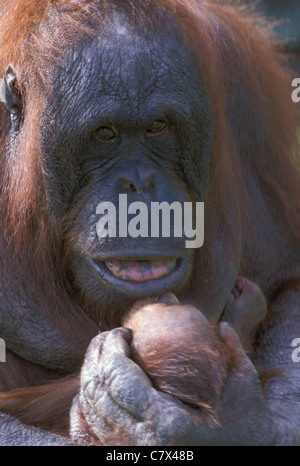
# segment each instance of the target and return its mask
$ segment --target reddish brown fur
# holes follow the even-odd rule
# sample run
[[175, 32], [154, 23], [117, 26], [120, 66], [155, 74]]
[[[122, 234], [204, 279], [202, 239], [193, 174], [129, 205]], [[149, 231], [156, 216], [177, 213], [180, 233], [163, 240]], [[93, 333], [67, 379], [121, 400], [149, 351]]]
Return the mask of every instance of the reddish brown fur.
[[[26, 264], [26, 275], [33, 269], [30, 290], [34, 289], [36, 268], [48, 284], [47, 295], [39, 298], [52, 316], [54, 308], [59, 316], [65, 308], [74, 309], [74, 305], [64, 293], [64, 288], [58, 289], [63, 277], [57, 277], [57, 270], [62, 270], [53, 263], [53, 257], [59, 263], [59, 252], [53, 253], [56, 248], [51, 241], [51, 233], [44, 204], [44, 195], [37, 137], [37, 126], [42, 99], [47, 89], [47, 73], [42, 64], [48, 69], [50, 61], [53, 67], [61, 51], [48, 37], [40, 37], [35, 30], [30, 45], [27, 36], [34, 28], [33, 19], [39, 21], [46, 16], [49, 5], [57, 2], [22, 1], [9, 1], [7, 8], [6, 21], [0, 21], [1, 30], [0, 43], [0, 73], [3, 74], [8, 63], [13, 62], [17, 70], [22, 92], [26, 95], [27, 113], [31, 115], [21, 133], [22, 152], [5, 160], [3, 174], [3, 191], [1, 199], [1, 207], [3, 231], [3, 249], [11, 262], [13, 252], [18, 266], [18, 251], [22, 253], [22, 264]], [[236, 13], [236, 9], [204, 3], [198, 8], [192, 2], [172, 0], [159, 2], [173, 11], [187, 29], [196, 44], [201, 43], [201, 48], [196, 50], [200, 62], [207, 65], [202, 71], [202, 76], [208, 96], [223, 95], [224, 84], [215, 70], [223, 65], [226, 77], [226, 59], [241, 64], [236, 70], [237, 79], [244, 83], [249, 95], [243, 96], [250, 110], [261, 115], [261, 126], [266, 128], [269, 147], [260, 149], [265, 157], [251, 157], [251, 165], [264, 185], [269, 187], [284, 206], [288, 221], [296, 236], [300, 238], [299, 180], [292, 164], [287, 161], [295, 132], [296, 122], [289, 93], [289, 77], [275, 61], [271, 60], [275, 53], [272, 47], [252, 29], [251, 20], [242, 18]], [[229, 189], [226, 172], [240, 172], [239, 196], [248, 197], [242, 188], [244, 174], [226, 121], [223, 100], [211, 98], [210, 104], [212, 108], [215, 134], [213, 153], [222, 161], [217, 164], [211, 163], [216, 168], [211, 186], [215, 205], [221, 210], [225, 198], [224, 192]], [[78, 41], [78, 22], [87, 9], [78, 2], [71, 2], [76, 12], [75, 18], [71, 21], [69, 9], [61, 13], [60, 24], [64, 24], [64, 29], [58, 28], [58, 36], [64, 34], [61, 42], [65, 46], [75, 40], [72, 31], [76, 30], [76, 37]], [[215, 16], [225, 25], [217, 36], [213, 31]], [[234, 36], [237, 43], [236, 49], [232, 51], [232, 46], [225, 48], [228, 35]], [[245, 147], [246, 164], [250, 163], [251, 149]], [[38, 284], [34, 292], [37, 297], [42, 292]], [[22, 284], [15, 283], [15, 287], [22, 293]], [[26, 53], [19, 53], [24, 42]], [[34, 95], [26, 94], [27, 89], [33, 89]], [[2, 109], [2, 118], [7, 117], [7, 112]], [[243, 217], [246, 225], [247, 214], [245, 210]], [[12, 277], [8, 274], [7, 281], [11, 284]], [[35, 58], [41, 56], [43, 60], [36, 62]], [[252, 62], [257, 62], [257, 68], [253, 68]], [[13, 268], [14, 281], [17, 274]], [[255, 141], [256, 152], [260, 151]], [[14, 10], [15, 2], [19, 6]], [[201, 20], [201, 29], [197, 26]], [[32, 221], [28, 221], [28, 212]], [[229, 226], [231, 218], [226, 220]], [[260, 106], [263, 98], [264, 106]]]
[[79, 391], [79, 376], [74, 374], [74, 375], [60, 379], [60, 380], [46, 385], [34, 387], [18, 389], [5, 393], [1, 394], [1, 411], [8, 413], [17, 418], [28, 425], [33, 425], [55, 433], [67, 436], [69, 431], [69, 416], [71, 405], [73, 399]]
[[[199, 310], [191, 306], [167, 305], [163, 303], [153, 304], [146, 300], [137, 303], [125, 319], [123, 325], [132, 329], [133, 333], [130, 357], [143, 368], [150, 378], [154, 387], [159, 390], [176, 397], [185, 403], [200, 410], [201, 416], [205, 416], [211, 422], [218, 422], [218, 409], [226, 378], [230, 370], [233, 355], [224, 344], [216, 327], [212, 326]], [[71, 404], [79, 389], [80, 380], [78, 376], [73, 375], [47, 385], [13, 390], [0, 396], [0, 405], [2, 411], [9, 413], [18, 418], [26, 424], [32, 425], [67, 436], [69, 415]], [[110, 438], [117, 442], [119, 434], [118, 429]], [[85, 422], [84, 416], [80, 413], [80, 425]], [[243, 335], [239, 336], [243, 342]]]
[[[54, 242], [45, 208], [45, 194], [41, 174], [41, 162], [38, 144], [37, 129], [42, 101], [49, 88], [49, 77], [48, 70], [57, 65], [61, 51], [87, 32], [87, 28], [79, 25], [82, 17], [92, 11], [93, 22], [88, 31], [94, 35], [101, 21], [109, 21], [109, 2], [102, 1], [101, 15], [97, 14], [92, 2], [41, 0], [8, 0], [2, 2], [1, 9], [5, 12], [0, 19], [0, 76], [11, 62], [17, 70], [20, 89], [26, 100], [26, 111], [31, 117], [26, 119], [20, 135], [20, 152], [8, 154], [4, 152], [8, 114], [1, 103], [1, 183], [2, 187], [0, 204], [1, 220], [1, 248], [5, 270], [5, 280], [8, 292], [12, 292], [16, 310], [22, 313], [22, 298], [28, 294], [35, 297], [35, 306], [43, 306], [51, 317], [63, 330], [67, 338], [76, 329], [79, 343], [77, 350], [81, 359], [90, 337], [95, 333], [95, 327], [69, 295], [61, 272], [60, 245]], [[218, 211], [223, 211], [225, 194], [231, 187], [228, 176], [234, 171], [240, 181], [238, 191], [243, 207], [243, 234], [247, 239], [247, 194], [243, 187], [249, 166], [273, 198], [273, 207], [283, 206], [286, 216], [286, 223], [297, 238], [300, 239], [300, 187], [299, 178], [289, 157], [297, 124], [295, 109], [290, 97], [290, 78], [278, 63], [280, 58], [273, 46], [252, 26], [256, 19], [245, 9], [207, 2], [198, 3], [194, 0], [151, 0], [156, 4], [166, 7], [178, 18], [195, 45], [195, 53], [200, 63], [206, 63], [201, 68], [202, 77], [212, 110], [214, 125], [213, 170], [210, 195]], [[244, 92], [241, 96], [248, 113], [259, 115], [258, 125], [266, 129], [266, 146], [252, 135], [244, 135], [248, 143], [244, 148], [242, 163], [227, 123], [223, 95], [227, 84], [223, 77], [232, 75], [232, 63], [236, 80], [244, 83]], [[55, 36], [44, 28], [39, 31], [37, 26], [57, 4], [60, 10]], [[237, 121], [239, 117], [238, 101], [230, 110]], [[9, 396], [5, 395], [1, 398], [0, 409], [4, 409]], [[233, 236], [232, 218], [225, 218], [226, 223]], [[34, 399], [39, 390], [34, 388], [26, 391]], [[138, 6], [135, 11], [147, 22]], [[54, 413], [47, 409], [43, 412], [50, 417]], [[47, 291], [39, 284], [47, 282]], [[132, 7], [141, 3], [130, 0]], [[218, 22], [218, 35], [214, 30]], [[41, 375], [40, 384], [46, 379]]]
[[187, 404], [199, 409], [215, 421], [226, 377], [229, 369], [232, 356], [224, 344], [216, 327], [212, 326], [199, 310], [191, 306], [174, 305], [170, 306], [163, 303], [146, 305], [137, 311], [133, 310], [125, 320], [124, 326], [132, 329], [133, 334], [130, 357], [142, 367], [150, 378], [155, 388], [178, 398]]

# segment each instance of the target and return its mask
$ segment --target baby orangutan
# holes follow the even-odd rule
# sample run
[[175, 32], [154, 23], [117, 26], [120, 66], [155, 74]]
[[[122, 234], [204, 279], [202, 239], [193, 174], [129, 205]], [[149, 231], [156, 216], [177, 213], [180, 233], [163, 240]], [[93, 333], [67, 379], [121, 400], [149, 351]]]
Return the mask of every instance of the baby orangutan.
[[[150, 378], [155, 388], [178, 398], [187, 404], [195, 408], [199, 408], [216, 420], [215, 416], [229, 368], [231, 355], [221, 338], [218, 328], [211, 325], [204, 315], [196, 307], [180, 305], [174, 295], [170, 294], [163, 297], [160, 301], [155, 303], [144, 300], [137, 302], [124, 322], [124, 326], [132, 329], [133, 335], [131, 346], [131, 358], [140, 365]], [[258, 286], [246, 279], [239, 277], [232, 292], [224, 311], [223, 317], [236, 331], [245, 350], [250, 354], [252, 337], [257, 326], [265, 317], [267, 308], [264, 296]]]
[[[200, 419], [205, 415], [210, 422], [218, 422], [218, 409], [227, 375], [230, 370], [233, 351], [226, 339], [222, 339], [222, 335], [217, 325], [213, 326], [199, 310], [192, 306], [180, 304], [174, 294], [168, 294], [159, 299], [149, 299], [138, 301], [130, 311], [122, 324], [132, 330], [132, 337], [129, 356], [146, 372], [156, 389], [176, 397], [189, 406], [198, 409]], [[69, 430], [69, 406], [65, 402], [65, 393], [73, 402], [71, 411], [72, 423], [70, 434], [73, 443], [83, 445], [128, 445], [126, 438], [121, 438], [118, 429], [102, 441], [96, 436], [86, 421], [79, 402], [79, 376], [65, 379], [59, 383], [54, 382], [52, 393], [42, 391], [44, 386], [37, 386], [35, 392], [32, 387], [15, 390], [15, 399], [11, 395], [7, 400], [4, 393], [2, 400], [2, 410], [15, 416], [26, 424], [34, 425], [66, 436]], [[228, 322], [236, 332], [245, 350], [251, 354], [251, 344], [257, 325], [265, 318], [267, 309], [265, 298], [258, 286], [244, 278], [238, 278], [224, 311], [222, 319]], [[61, 425], [56, 423], [50, 424], [48, 416], [43, 417], [43, 413], [53, 406], [52, 418], [56, 421], [58, 402], [63, 423]], [[97, 350], [94, 357], [100, 357]], [[14, 409], [10, 409], [12, 399]], [[34, 401], [35, 410], [31, 409]]]
[[[200, 420], [204, 415], [209, 422], [218, 423], [218, 407], [222, 398], [222, 393], [231, 364], [232, 350], [223, 339], [217, 326], [213, 326], [199, 310], [189, 305], [181, 305], [173, 294], [168, 294], [159, 299], [147, 299], [138, 301], [131, 310], [123, 322], [123, 326], [132, 329], [132, 337], [129, 356], [145, 371], [156, 389], [178, 398], [184, 403], [198, 410]], [[239, 277], [223, 312], [223, 318], [234, 328], [245, 350], [251, 353], [251, 342], [256, 328], [266, 315], [267, 308], [264, 296], [258, 286], [246, 279]], [[101, 442], [87, 424], [77, 396], [73, 402], [71, 413], [73, 421], [73, 428], [70, 434], [74, 443], [82, 445], [128, 445], [126, 438], [121, 438], [118, 428]]]
[[[132, 329], [132, 337], [129, 356], [145, 371], [156, 389], [178, 398], [184, 403], [198, 410], [200, 419], [204, 416], [213, 423], [218, 423], [218, 408], [234, 354], [228, 339], [220, 331], [217, 325], [213, 326], [199, 310], [192, 306], [180, 304], [174, 294], [168, 294], [159, 299], [150, 298], [138, 301], [125, 318], [123, 326]], [[80, 376], [71, 376], [53, 384], [53, 389], [50, 394], [47, 386], [39, 386], [14, 390], [15, 398], [1, 394], [1, 410], [15, 416], [26, 424], [35, 426], [64, 435], [70, 435], [73, 443], [81, 445], [128, 445], [126, 438], [121, 437], [117, 425], [110, 437], [100, 441], [87, 423], [79, 401]], [[257, 325], [265, 318], [267, 309], [265, 298], [258, 286], [246, 279], [238, 277], [235, 286], [225, 307], [222, 318], [232, 326], [246, 352], [251, 353], [251, 344]], [[69, 433], [70, 406], [72, 401], [71, 415], [72, 419], [72, 427]], [[57, 423], [57, 408], [59, 404], [61, 424]], [[70, 405], [65, 402], [67, 394]], [[97, 350], [95, 357], [100, 357]]]

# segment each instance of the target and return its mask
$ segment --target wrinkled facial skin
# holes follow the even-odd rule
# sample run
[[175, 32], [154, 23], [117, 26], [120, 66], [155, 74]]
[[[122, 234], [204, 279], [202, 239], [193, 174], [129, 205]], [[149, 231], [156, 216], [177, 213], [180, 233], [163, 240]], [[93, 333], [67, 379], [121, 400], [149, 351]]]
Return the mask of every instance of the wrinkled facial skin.
[[[204, 200], [209, 174], [209, 153], [211, 141], [211, 128], [210, 113], [196, 61], [173, 24], [172, 31], [158, 32], [132, 29], [122, 15], [116, 15], [113, 24], [104, 36], [88, 39], [67, 53], [58, 72], [53, 78], [53, 88], [46, 101], [40, 128], [40, 137], [48, 197], [48, 206], [55, 224], [59, 224], [65, 240], [63, 246], [68, 281], [86, 311], [97, 321], [101, 321], [101, 311], [122, 312], [130, 307], [136, 298], [160, 294], [170, 291], [180, 294], [191, 276], [193, 265], [193, 250], [185, 248], [185, 238], [98, 238], [95, 226], [100, 217], [95, 213], [99, 202], [110, 201], [118, 208], [119, 194], [127, 194], [128, 202], [143, 201], [149, 208], [152, 201], [183, 202]], [[195, 193], [186, 176], [187, 159], [190, 155], [199, 159], [199, 193]], [[112, 270], [119, 272], [116, 277], [105, 264], [113, 264]], [[125, 272], [119, 266], [121, 259], [126, 261]], [[156, 278], [144, 280], [140, 277], [151, 274]]]

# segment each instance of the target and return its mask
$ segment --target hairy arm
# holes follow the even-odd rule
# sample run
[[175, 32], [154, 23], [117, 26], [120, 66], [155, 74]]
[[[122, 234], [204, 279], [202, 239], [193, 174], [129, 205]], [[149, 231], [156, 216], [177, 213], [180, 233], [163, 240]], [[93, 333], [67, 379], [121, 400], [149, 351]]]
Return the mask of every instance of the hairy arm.
[[220, 327], [221, 335], [229, 350], [234, 355], [218, 412], [218, 424], [212, 425], [196, 410], [188, 407], [175, 398], [154, 390], [150, 381], [137, 365], [129, 359], [129, 346], [130, 336], [125, 329], [117, 329], [96, 337], [90, 345], [82, 371], [80, 394], [74, 402], [71, 414], [71, 436], [74, 442], [107, 445], [276, 445], [300, 445], [300, 366], [292, 361], [292, 340], [300, 336], [300, 321], [299, 312], [300, 290], [290, 290], [281, 294], [272, 305], [257, 352], [257, 359], [254, 366], [245, 352], [236, 334], [228, 324], [222, 323]]
[[0, 446], [70, 446], [71, 442], [67, 438], [47, 432], [37, 428], [25, 425], [11, 416], [1, 413], [0, 414]]
[[262, 379], [265, 379], [264, 388], [264, 394], [266, 403], [274, 423], [276, 435], [275, 440], [275, 445], [300, 445], [300, 363], [297, 363], [292, 360], [292, 353], [293, 349], [291, 345], [294, 338], [300, 338], [300, 290], [290, 290], [283, 293], [273, 302], [269, 318], [268, 318], [258, 350], [258, 357], [256, 362], [259, 373], [263, 375]]

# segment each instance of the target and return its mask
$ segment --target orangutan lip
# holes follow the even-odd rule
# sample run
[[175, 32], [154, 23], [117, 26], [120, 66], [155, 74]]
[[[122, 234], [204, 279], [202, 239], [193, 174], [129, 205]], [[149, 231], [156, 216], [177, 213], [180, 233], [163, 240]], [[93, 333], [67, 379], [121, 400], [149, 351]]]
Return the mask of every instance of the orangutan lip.
[[177, 259], [167, 259], [165, 260], [126, 260], [106, 261], [105, 265], [114, 276], [122, 280], [126, 280], [136, 282], [144, 282], [144, 281], [157, 279], [168, 275], [174, 271], [176, 267]]
[[91, 265], [106, 283], [114, 287], [121, 289], [127, 294], [136, 297], [148, 295], [157, 295], [168, 291], [180, 289], [183, 285], [190, 269], [190, 261], [188, 256], [180, 258], [153, 258], [149, 259], [145, 258], [132, 260], [126, 258], [121, 260], [112, 258], [107, 260], [89, 259]]

